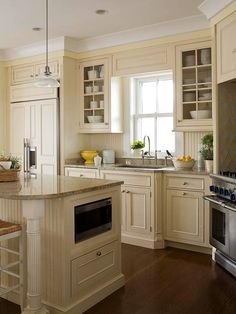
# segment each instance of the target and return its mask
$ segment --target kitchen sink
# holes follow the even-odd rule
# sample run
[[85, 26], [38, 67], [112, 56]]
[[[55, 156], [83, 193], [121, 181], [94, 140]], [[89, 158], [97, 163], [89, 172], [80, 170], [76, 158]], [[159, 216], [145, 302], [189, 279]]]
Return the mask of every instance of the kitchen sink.
[[123, 164], [125, 165], [117, 165], [117, 167], [122, 168], [139, 168], [143, 169], [141, 168], [152, 169], [156, 169], [167, 168], [163, 165], [129, 165]]

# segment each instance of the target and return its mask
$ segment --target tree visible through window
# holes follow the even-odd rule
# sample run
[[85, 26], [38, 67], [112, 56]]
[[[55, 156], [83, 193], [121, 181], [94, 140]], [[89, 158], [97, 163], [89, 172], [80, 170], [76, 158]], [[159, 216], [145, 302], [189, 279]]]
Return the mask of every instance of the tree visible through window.
[[135, 92], [133, 114], [133, 135], [134, 139], [142, 139], [147, 134], [150, 138], [150, 146], [152, 152], [156, 150], [163, 152], [167, 149], [172, 152], [175, 152], [175, 133], [172, 132], [173, 126], [173, 85], [172, 74], [166, 75], [159, 75], [148, 77], [134, 78], [134, 86]]

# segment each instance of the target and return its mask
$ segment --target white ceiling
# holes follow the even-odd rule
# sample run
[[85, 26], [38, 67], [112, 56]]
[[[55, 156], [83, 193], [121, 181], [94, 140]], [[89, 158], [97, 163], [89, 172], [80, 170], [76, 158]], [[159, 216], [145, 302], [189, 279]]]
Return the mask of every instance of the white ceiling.
[[[182, 19], [190, 16], [203, 15], [198, 9], [203, 0], [49, 0], [49, 36], [51, 39], [63, 36], [73, 37], [79, 39], [94, 37], [159, 23], [178, 19]], [[45, 0], [0, 0], [0, 49], [6, 49], [31, 44], [45, 39]], [[106, 9], [109, 13], [102, 16], [97, 15], [93, 12], [98, 9]], [[32, 31], [32, 27], [43, 27], [42, 32], [36, 32]]]

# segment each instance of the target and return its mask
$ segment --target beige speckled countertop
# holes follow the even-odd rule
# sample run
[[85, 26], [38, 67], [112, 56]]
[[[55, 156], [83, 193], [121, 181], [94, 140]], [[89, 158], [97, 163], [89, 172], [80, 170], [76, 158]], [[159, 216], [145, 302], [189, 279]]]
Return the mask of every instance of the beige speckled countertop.
[[135, 167], [135, 165], [132, 165], [127, 167], [123, 165], [119, 164], [103, 164], [99, 167], [97, 167], [93, 164], [89, 165], [81, 164], [68, 164], [64, 166], [67, 167], [74, 168], [89, 169], [93, 169], [110, 170], [123, 171], [144, 172], [148, 173], [149, 172], [153, 173], [157, 172], [161, 172], [177, 174], [181, 174], [200, 175], [208, 175], [208, 173], [204, 170], [198, 171], [200, 170], [195, 169], [191, 170], [178, 170], [174, 167], [155, 166], [151, 165], [147, 165], [139, 167]]
[[47, 175], [37, 175], [37, 177], [25, 178], [21, 175], [19, 181], [13, 182], [0, 182], [0, 198], [8, 199], [21, 200], [33, 200], [58, 198], [97, 190], [104, 189], [122, 184], [122, 181], [116, 181], [100, 179], [81, 178]]

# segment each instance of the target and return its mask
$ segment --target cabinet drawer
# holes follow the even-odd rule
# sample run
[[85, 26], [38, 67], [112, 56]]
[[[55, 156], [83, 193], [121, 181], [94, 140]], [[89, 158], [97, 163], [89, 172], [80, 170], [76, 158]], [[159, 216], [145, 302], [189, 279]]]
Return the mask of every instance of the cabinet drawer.
[[116, 272], [119, 273], [120, 269], [119, 251], [120, 249], [118, 241], [116, 241], [95, 250], [76, 259], [71, 262], [72, 288], [72, 296], [78, 294], [80, 298], [96, 289], [114, 276]]
[[12, 84], [16, 84], [30, 82], [34, 80], [34, 66], [32, 65], [26, 65], [24, 66], [17, 66], [12, 68], [11, 71], [11, 82]]
[[68, 176], [80, 177], [91, 178], [96, 178], [97, 176], [97, 170], [87, 169], [71, 168], [67, 167], [69, 168], [65, 168], [65, 175]]
[[202, 178], [183, 177], [172, 176], [168, 176], [167, 179], [167, 188], [176, 188], [189, 189], [200, 190], [204, 190], [204, 179]]
[[144, 176], [138, 175], [127, 174], [121, 173], [105, 173], [104, 171], [103, 175], [104, 179], [113, 180], [117, 180], [124, 181], [125, 186], [126, 185], [143, 186], [150, 187], [151, 185], [151, 176], [147, 175], [142, 175]]

